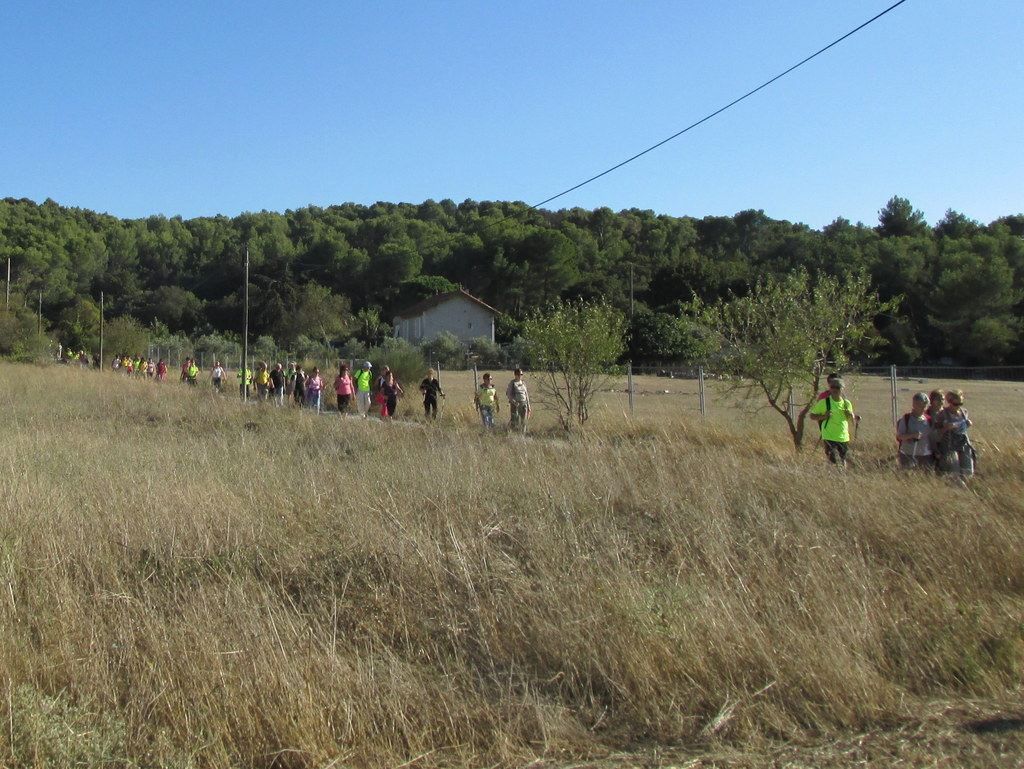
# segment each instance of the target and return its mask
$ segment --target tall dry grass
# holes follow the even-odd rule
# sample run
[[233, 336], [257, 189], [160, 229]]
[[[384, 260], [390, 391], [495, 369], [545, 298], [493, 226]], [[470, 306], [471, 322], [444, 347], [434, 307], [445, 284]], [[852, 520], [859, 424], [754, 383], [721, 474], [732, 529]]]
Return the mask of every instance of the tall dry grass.
[[[701, 424], [689, 416], [659, 415], [658, 421], [595, 420], [584, 434], [567, 439], [554, 431], [519, 437], [483, 433], [453, 406], [442, 424], [364, 422], [243, 404], [171, 383], [161, 387], [83, 371], [0, 366], [0, 405], [4, 418], [0, 481], [0, 762], [13, 766], [94, 766], [263, 767], [520, 764], [540, 755], [592, 753], [640, 741], [750, 744], [899, 720], [920, 697], [997, 694], [1018, 686], [1024, 657], [1024, 514], [1020, 442], [993, 432], [1004, 448], [987, 456], [983, 476], [967, 491], [928, 476], [899, 476], [884, 463], [865, 461], [846, 475], [828, 470], [817, 455], [793, 456], [786, 435]], [[862, 456], [892, 452], [888, 438], [876, 437], [861, 449]]]

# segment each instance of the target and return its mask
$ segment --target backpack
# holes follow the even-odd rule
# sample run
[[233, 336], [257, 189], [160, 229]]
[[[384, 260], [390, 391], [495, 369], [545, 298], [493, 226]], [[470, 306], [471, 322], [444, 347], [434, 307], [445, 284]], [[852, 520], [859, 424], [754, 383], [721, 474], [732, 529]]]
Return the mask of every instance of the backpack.
[[[903, 434], [907, 433], [909, 430], [909, 419], [913, 416], [913, 412], [906, 412], [897, 422], [897, 426], [901, 421], [903, 424]], [[926, 422], [930, 429], [932, 423], [931, 415], [924, 413], [921, 415], [924, 416]], [[897, 440], [897, 445], [899, 445], [901, 441]]]

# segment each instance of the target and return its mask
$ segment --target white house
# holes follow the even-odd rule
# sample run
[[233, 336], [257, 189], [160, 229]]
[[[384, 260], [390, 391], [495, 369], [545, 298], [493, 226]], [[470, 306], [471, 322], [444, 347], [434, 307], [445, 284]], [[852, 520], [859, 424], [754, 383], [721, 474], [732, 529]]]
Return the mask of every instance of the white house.
[[498, 311], [460, 288], [455, 291], [429, 297], [398, 314], [394, 320], [394, 336], [416, 344], [426, 339], [430, 339], [442, 332], [450, 332], [464, 342], [483, 337], [494, 342], [495, 320]]

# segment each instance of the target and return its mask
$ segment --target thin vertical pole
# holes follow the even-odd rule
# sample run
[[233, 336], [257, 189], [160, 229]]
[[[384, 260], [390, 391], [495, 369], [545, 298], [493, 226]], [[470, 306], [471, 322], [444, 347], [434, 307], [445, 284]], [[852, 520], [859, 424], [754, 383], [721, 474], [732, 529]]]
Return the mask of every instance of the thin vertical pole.
[[634, 409], [634, 395], [633, 372], [631, 360], [627, 365], [627, 387], [629, 411], [631, 418], [635, 416]]
[[700, 412], [703, 419], [707, 416], [705, 393], [705, 375], [703, 366], [699, 366], [698, 370], [699, 388], [699, 396]]
[[6, 306], [9, 310], [10, 289], [11, 275], [11, 257], [9, 257], [7, 261], [7, 270], [6, 293]]
[[103, 371], [104, 351], [104, 292], [101, 290], [100, 317], [100, 331], [99, 352], [100, 370]]
[[244, 305], [243, 328], [243, 344], [242, 355], [240, 391], [242, 400], [246, 400], [248, 391], [247, 386], [247, 377], [246, 373], [248, 362], [248, 336], [249, 314], [249, 251], [247, 243], [245, 248], [244, 279]]
[[890, 365], [890, 372], [891, 398], [892, 424], [895, 424], [898, 418], [898, 399], [897, 376], [896, 365]]

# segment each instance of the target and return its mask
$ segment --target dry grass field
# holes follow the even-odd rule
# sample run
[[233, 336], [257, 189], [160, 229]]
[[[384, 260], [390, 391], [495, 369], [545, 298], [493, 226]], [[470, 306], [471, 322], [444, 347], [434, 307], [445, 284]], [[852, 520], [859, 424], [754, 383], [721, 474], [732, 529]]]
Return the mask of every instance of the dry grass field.
[[1020, 766], [1024, 650], [1024, 491], [1019, 384], [900, 382], [901, 398], [936, 385], [963, 386], [981, 453], [980, 475], [967, 490], [930, 476], [895, 473], [888, 381], [856, 377], [848, 394], [864, 417], [850, 472], [831, 471], [814, 447], [795, 454], [780, 416], [738, 408], [709, 382], [708, 417], [700, 419], [696, 381], [642, 378], [632, 418], [623, 392], [601, 392], [586, 431], [566, 438], [539, 408], [527, 437], [482, 432], [471, 407], [472, 373], [444, 374], [447, 403], [438, 424], [424, 424], [411, 397], [393, 425], [251, 404], [171, 383], [160, 385], [71, 369], [0, 365], [0, 468], [0, 764], [8, 766], [244, 767], [581, 765], [803, 766]]

